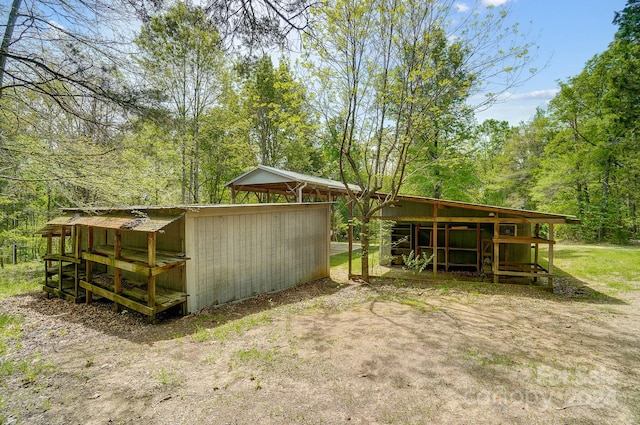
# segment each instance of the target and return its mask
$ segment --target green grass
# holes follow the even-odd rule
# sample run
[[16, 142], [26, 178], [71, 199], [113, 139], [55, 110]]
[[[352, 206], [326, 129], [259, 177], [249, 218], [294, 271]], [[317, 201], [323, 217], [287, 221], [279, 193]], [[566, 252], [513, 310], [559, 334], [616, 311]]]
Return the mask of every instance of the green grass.
[[168, 370], [163, 367], [158, 372], [155, 377], [156, 380], [161, 387], [165, 389], [169, 388], [173, 388], [181, 386], [185, 379], [183, 376], [172, 370]]
[[[369, 251], [369, 269], [371, 275], [379, 275], [388, 270], [386, 269], [380, 270], [379, 247], [378, 245], [371, 245]], [[348, 252], [332, 255], [330, 258], [330, 265], [332, 269], [336, 268], [341, 269], [346, 271], [348, 268]], [[361, 249], [355, 249], [352, 254], [352, 269], [354, 274], [360, 274], [362, 265], [361, 254]]]
[[29, 262], [16, 265], [6, 265], [4, 269], [0, 269], [0, 298], [4, 298], [30, 292], [41, 289], [44, 278], [44, 269], [43, 262]]
[[206, 342], [213, 338], [221, 342], [225, 342], [229, 338], [234, 335], [240, 335], [249, 330], [271, 322], [271, 317], [266, 313], [259, 314], [254, 314], [227, 322], [212, 328], [208, 328], [198, 322], [196, 325], [196, 331], [190, 336], [195, 340], [199, 342]]
[[5, 355], [8, 351], [11, 344], [19, 341], [22, 335], [22, 326], [23, 320], [18, 317], [0, 313], [0, 356]]
[[[568, 274], [587, 283], [602, 284], [614, 291], [631, 291], [640, 290], [640, 247], [636, 247], [605, 245], [557, 245], [554, 250], [554, 266], [557, 270]], [[541, 256], [546, 262], [548, 254], [546, 250], [541, 252]]]

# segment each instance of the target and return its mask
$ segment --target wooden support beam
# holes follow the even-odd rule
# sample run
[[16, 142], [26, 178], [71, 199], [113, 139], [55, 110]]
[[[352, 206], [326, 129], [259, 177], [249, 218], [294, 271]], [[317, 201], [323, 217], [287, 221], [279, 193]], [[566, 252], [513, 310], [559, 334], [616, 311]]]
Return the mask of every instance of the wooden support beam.
[[[513, 217], [499, 217], [438, 217], [438, 221], [442, 223], [503, 223], [507, 224], [540, 223], [565, 223], [568, 221], [564, 219], [545, 219], [535, 218]], [[400, 222], [432, 222], [435, 218], [431, 216], [376, 216], [372, 219], [381, 220], [386, 220]], [[437, 210], [434, 207], [434, 214]]]
[[477, 261], [477, 273], [481, 273], [482, 261], [482, 249], [481, 232], [480, 223], [476, 223], [476, 239], [477, 255], [476, 253]]
[[[153, 274], [147, 277], [148, 295], [148, 307], [154, 309], [154, 314], [150, 316], [149, 321], [152, 322], [155, 318], [156, 290], [156, 278]], [[156, 265], [156, 233], [152, 232], [147, 234], [148, 263], [149, 267], [152, 268]]]
[[[121, 249], [122, 245], [121, 240], [121, 230], [117, 229], [114, 232], [114, 260], [119, 260], [121, 256]], [[122, 269], [116, 267], [114, 271], [114, 293], [119, 295], [122, 291]], [[116, 301], [114, 304], [114, 310], [119, 312], [119, 306]]]
[[432, 220], [433, 224], [433, 273], [434, 279], [437, 275], [438, 257], [438, 227], [437, 208], [433, 208], [434, 216]]
[[92, 284], [88, 282], [80, 280], [80, 286], [103, 297], [111, 300], [118, 305], [122, 305], [133, 310], [141, 313], [150, 316], [154, 314], [154, 310], [138, 302], [133, 301], [126, 297], [112, 292], [108, 290]]
[[[539, 263], [539, 244], [535, 242], [534, 247], [534, 264], [537, 266]], [[540, 235], [540, 224], [536, 223], [534, 227], [534, 237], [539, 239]], [[534, 282], [537, 282], [538, 279], [536, 275], [536, 277], [534, 277]]]
[[[49, 234], [47, 236], [47, 242], [46, 253], [49, 255], [53, 254], [52, 253], [52, 236], [53, 235]], [[47, 260], [45, 263], [46, 266], [44, 267], [50, 267], [53, 265], [52, 264], [51, 260]]]
[[[66, 226], [61, 226], [61, 233], [59, 243], [59, 253], [61, 257], [64, 256], [65, 252]], [[63, 272], [62, 260], [58, 260], [58, 290], [62, 292], [62, 270]]]
[[551, 288], [553, 288], [553, 279], [554, 267], [553, 263], [554, 259], [554, 224], [549, 222], [549, 233], [548, 266], [548, 270], [550, 275], [548, 278], [548, 283]]
[[449, 241], [450, 233], [449, 235], [450, 230], [450, 226], [447, 224], [445, 224], [445, 269], [448, 273], [449, 269]]
[[494, 283], [499, 283], [499, 264], [500, 254], [499, 249], [500, 245], [498, 241], [499, 237], [499, 222], [494, 223], [493, 250], [492, 268], [493, 278]]

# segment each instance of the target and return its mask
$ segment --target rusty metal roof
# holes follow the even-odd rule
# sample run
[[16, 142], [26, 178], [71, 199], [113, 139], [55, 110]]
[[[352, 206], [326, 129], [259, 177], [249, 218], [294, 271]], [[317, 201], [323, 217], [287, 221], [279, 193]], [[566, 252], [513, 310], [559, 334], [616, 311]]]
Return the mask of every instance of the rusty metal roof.
[[134, 231], [150, 233], [157, 232], [171, 223], [181, 218], [185, 214], [154, 214], [149, 211], [143, 212], [136, 210], [126, 211], [120, 210], [118, 211], [95, 215], [80, 212], [72, 213], [67, 213], [52, 220], [46, 223], [45, 227], [38, 232], [41, 234], [59, 234], [62, 226], [80, 225], [111, 229], [116, 229]]

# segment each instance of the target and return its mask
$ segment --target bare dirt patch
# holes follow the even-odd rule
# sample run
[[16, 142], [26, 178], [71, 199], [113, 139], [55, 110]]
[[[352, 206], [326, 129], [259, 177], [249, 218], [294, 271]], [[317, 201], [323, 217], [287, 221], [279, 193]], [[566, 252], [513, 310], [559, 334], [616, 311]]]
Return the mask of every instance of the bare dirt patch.
[[369, 286], [333, 278], [181, 318], [165, 318], [159, 325], [149, 325], [137, 313], [114, 313], [108, 304], [76, 305], [36, 293], [1, 300], [0, 312], [24, 317], [22, 338], [3, 356], [3, 364], [23, 365], [24, 369], [0, 375], [1, 406], [0, 423], [41, 424], [110, 424], [153, 423], [274, 424], [305, 423], [310, 424], [533, 423], [628, 424], [640, 421], [640, 317], [637, 290], [609, 296], [592, 289], [554, 294], [545, 287], [464, 282], [381, 279]]

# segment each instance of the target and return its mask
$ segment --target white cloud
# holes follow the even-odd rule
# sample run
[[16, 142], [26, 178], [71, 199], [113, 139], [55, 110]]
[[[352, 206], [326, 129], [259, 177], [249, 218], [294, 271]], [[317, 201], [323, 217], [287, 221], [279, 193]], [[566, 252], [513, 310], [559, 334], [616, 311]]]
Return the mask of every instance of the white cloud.
[[[508, 92], [503, 93], [497, 97], [496, 102], [487, 108], [476, 113], [476, 117], [479, 123], [489, 118], [509, 121], [511, 125], [516, 125], [521, 122], [530, 120], [534, 115], [537, 107], [546, 108], [550, 100], [554, 98], [560, 89], [545, 89], [516, 94]], [[470, 100], [471, 105], [474, 101], [478, 103], [484, 98], [480, 95], [475, 95]]]
[[482, 3], [486, 6], [499, 6], [503, 5], [507, 3], [512, 0], [482, 0]]
[[456, 2], [455, 7], [458, 12], [467, 12], [470, 8], [470, 6], [464, 3], [457, 3]]
[[537, 90], [519, 94], [514, 94], [509, 96], [507, 100], [551, 100], [556, 96], [560, 89], [546, 89], [544, 90]]

